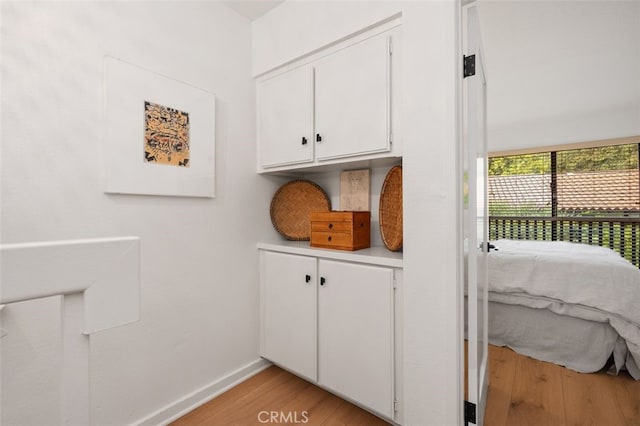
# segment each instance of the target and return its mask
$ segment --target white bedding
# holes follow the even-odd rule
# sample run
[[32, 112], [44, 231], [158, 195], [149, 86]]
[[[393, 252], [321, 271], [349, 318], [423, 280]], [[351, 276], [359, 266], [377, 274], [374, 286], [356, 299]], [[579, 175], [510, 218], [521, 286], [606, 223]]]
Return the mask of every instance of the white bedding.
[[608, 323], [595, 322], [553, 313], [545, 309], [536, 309], [518, 305], [489, 302], [489, 343], [499, 346], [507, 346], [519, 353], [536, 359], [562, 365], [577, 372], [588, 373], [597, 372], [605, 366], [616, 346], [619, 335]]
[[494, 244], [498, 250], [489, 254], [489, 301], [540, 309], [546, 309], [557, 314], [608, 324], [621, 336], [615, 345], [614, 356], [618, 370], [625, 366], [635, 380], [640, 380], [640, 292], [640, 270], [608, 248], [564, 242], [497, 240]]

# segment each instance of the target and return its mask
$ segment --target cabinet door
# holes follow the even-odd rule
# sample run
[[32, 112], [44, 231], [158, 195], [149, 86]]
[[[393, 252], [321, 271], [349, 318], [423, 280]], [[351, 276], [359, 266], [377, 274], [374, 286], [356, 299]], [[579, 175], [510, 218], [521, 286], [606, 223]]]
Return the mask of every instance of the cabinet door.
[[312, 67], [302, 67], [261, 82], [257, 86], [257, 124], [259, 161], [261, 166], [265, 168], [313, 161], [313, 74]]
[[315, 381], [317, 377], [316, 370], [317, 363], [316, 350], [317, 335], [316, 330], [316, 296], [317, 292], [316, 279], [316, 259], [308, 257], [263, 251], [261, 255], [261, 302], [262, 306], [261, 355], [266, 358], [300, 375]]
[[394, 374], [393, 317], [393, 269], [324, 260], [319, 260], [320, 286], [318, 290], [318, 307], [319, 383], [339, 393], [360, 403], [389, 418], [393, 418]]
[[316, 133], [322, 140], [315, 143], [316, 157], [319, 160], [390, 151], [390, 35], [382, 34], [355, 44], [327, 57], [315, 66]]

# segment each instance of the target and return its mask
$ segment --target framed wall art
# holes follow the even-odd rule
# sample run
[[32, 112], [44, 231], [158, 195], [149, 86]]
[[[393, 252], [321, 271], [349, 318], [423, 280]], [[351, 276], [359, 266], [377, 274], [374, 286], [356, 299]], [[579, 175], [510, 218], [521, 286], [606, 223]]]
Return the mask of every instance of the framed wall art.
[[340, 181], [340, 210], [347, 211], [370, 211], [370, 169], [363, 169], [361, 170], [342, 171]]
[[215, 96], [211, 93], [182, 82], [111, 57], [104, 57], [104, 137], [103, 144], [105, 193], [203, 197], [215, 197]]

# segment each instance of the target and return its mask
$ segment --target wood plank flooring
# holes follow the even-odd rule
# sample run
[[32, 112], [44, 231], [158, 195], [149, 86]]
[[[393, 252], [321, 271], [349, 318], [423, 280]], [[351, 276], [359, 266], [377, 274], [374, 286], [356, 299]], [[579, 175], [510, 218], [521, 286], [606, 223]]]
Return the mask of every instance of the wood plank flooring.
[[[272, 366], [177, 420], [171, 425], [180, 426], [209, 426], [213, 425], [244, 426], [271, 424], [298, 424], [331, 426], [336, 425], [361, 425], [365, 426], [388, 425], [386, 422], [354, 405], [323, 390], [277, 367]], [[277, 421], [269, 422], [272, 410]]]
[[581, 374], [557, 365], [532, 359], [518, 354], [505, 347], [498, 347], [489, 345], [490, 378], [485, 419], [485, 426], [522, 425], [543, 425], [556, 426], [567, 425], [640, 426], [640, 381], [635, 381], [625, 372], [615, 377], [602, 372], [589, 374]]
[[[521, 425], [578, 426], [588, 425], [601, 426], [640, 426], [640, 381], [635, 381], [625, 373], [618, 376], [611, 376], [603, 372], [592, 374], [581, 374], [556, 365], [536, 360], [520, 355], [505, 347], [498, 347], [489, 345], [490, 381], [485, 418], [485, 426], [517, 426]], [[269, 418], [269, 412], [274, 411], [288, 417], [280, 418], [279, 423], [315, 425], [386, 425], [384, 421], [357, 407], [285, 371], [273, 366], [237, 386], [174, 422], [175, 426], [246, 425], [277, 424], [259, 422]]]

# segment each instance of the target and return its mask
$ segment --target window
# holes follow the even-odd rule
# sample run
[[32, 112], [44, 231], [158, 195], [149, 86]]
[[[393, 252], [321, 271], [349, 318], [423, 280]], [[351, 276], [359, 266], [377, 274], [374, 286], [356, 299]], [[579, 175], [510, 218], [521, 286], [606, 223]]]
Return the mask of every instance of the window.
[[623, 145], [591, 148], [557, 152], [557, 207], [559, 216], [606, 217], [639, 217], [640, 207], [640, 196], [638, 156], [638, 144]]
[[494, 216], [550, 216], [552, 203], [551, 182], [551, 158], [550, 153], [519, 155], [489, 158], [488, 202], [489, 206], [489, 215]]
[[495, 157], [489, 159], [488, 199], [490, 219], [490, 238], [561, 240], [609, 246], [640, 267], [640, 144], [630, 144]]

